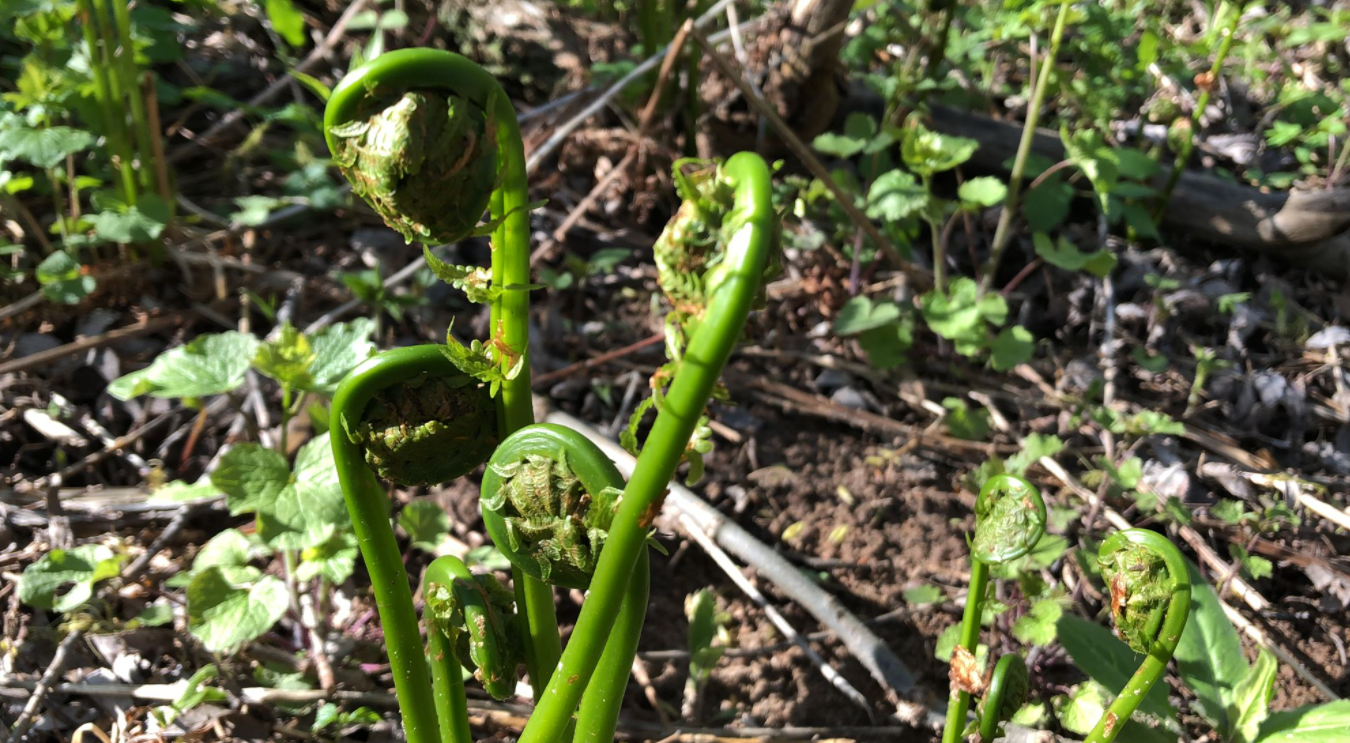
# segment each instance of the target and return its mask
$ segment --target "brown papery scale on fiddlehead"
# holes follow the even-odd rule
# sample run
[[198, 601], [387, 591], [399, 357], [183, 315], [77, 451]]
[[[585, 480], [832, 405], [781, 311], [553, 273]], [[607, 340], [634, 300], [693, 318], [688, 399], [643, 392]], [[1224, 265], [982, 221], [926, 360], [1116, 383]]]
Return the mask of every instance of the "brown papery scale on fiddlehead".
[[1133, 544], [1118, 549], [1099, 561], [1110, 597], [1110, 606], [1118, 633], [1134, 651], [1145, 654], [1157, 639], [1173, 593], [1170, 574], [1163, 559], [1145, 546]]
[[358, 194], [393, 228], [407, 240], [435, 244], [455, 242], [470, 234], [482, 217], [498, 178], [498, 154], [493, 123], [478, 106], [459, 96], [430, 91], [409, 91], [394, 99], [374, 97], [374, 111], [328, 130], [337, 146], [332, 157]]
[[349, 436], [364, 449], [366, 463], [382, 478], [407, 486], [443, 483], [465, 475], [486, 461], [498, 443], [496, 409], [486, 386], [466, 375], [453, 377], [428, 376], [424, 374], [404, 384], [386, 388], [371, 398], [358, 422], [353, 426], [344, 421]]
[[484, 485], [496, 480], [498, 484], [490, 492], [485, 488], [481, 503], [484, 511], [499, 514], [504, 525], [506, 548], [530, 561], [525, 567], [530, 574], [542, 581], [570, 587], [585, 587], [607, 536], [620, 491], [607, 487], [591, 497], [569, 465], [565, 449], [552, 455], [528, 454], [513, 461], [488, 463], [491, 478]]

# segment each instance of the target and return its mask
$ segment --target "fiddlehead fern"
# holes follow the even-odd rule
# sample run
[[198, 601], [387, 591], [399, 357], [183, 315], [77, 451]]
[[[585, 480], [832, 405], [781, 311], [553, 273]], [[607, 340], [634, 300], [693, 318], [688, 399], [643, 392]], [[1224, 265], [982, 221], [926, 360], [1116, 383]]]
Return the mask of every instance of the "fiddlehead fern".
[[995, 666], [979, 709], [979, 732], [981, 743], [992, 743], [999, 735], [1001, 725], [1015, 714], [1027, 700], [1029, 692], [1029, 680], [1027, 667], [1020, 655], [1006, 654], [1000, 658]]
[[[390, 523], [387, 496], [366, 461], [371, 457], [364, 444], [383, 430], [383, 438], [397, 438], [403, 431], [382, 417], [406, 384], [418, 389], [429, 386], [429, 379], [462, 379], [462, 375], [434, 344], [388, 350], [362, 363], [342, 380], [334, 396], [330, 415], [341, 432], [331, 436], [335, 466], [361, 552], [370, 575], [383, 628], [406, 733], [410, 743], [432, 743], [437, 740], [438, 721], [433, 696], [426, 682], [430, 678], [402, 556]], [[428, 472], [424, 463], [416, 462], [406, 472], [384, 454], [372, 458], [383, 462], [391, 477], [407, 482], [437, 473]], [[419, 417], [411, 428], [428, 429], [432, 423]], [[452, 419], [435, 424], [457, 430], [461, 425]], [[366, 419], [367, 412], [375, 413], [375, 419]], [[392, 451], [401, 451], [403, 446], [393, 446]]]
[[487, 460], [497, 442], [497, 411], [486, 386], [466, 375], [434, 376], [423, 373], [402, 384], [381, 390], [372, 396], [357, 421], [342, 421], [347, 434], [363, 448], [366, 463], [382, 478], [407, 486], [443, 483], [463, 476]]
[[569, 588], [586, 589], [611, 524], [622, 481], [607, 458], [581, 435], [563, 427], [540, 424], [519, 431], [501, 445], [489, 462], [483, 484], [481, 505], [486, 529], [495, 542], [522, 571], [538, 580]]
[[[617, 508], [590, 584], [590, 591], [557, 672], [553, 675], [519, 741], [527, 743], [558, 740], [579, 701], [585, 714], [598, 680], [617, 666], [601, 659], [602, 652], [608, 658], [611, 629], [629, 602], [628, 593], [639, 579], [634, 570], [646, 555], [647, 533], [661, 506], [668, 483], [675, 470], [761, 289], [769, 256], [775, 250], [776, 218], [772, 208], [768, 167], [760, 157], [743, 152], [730, 159], [718, 172], [733, 195], [733, 205], [722, 218], [720, 230], [725, 239], [725, 252], [711, 277], [704, 275], [710, 301], [696, 330], [692, 332], [668, 391]], [[627, 678], [627, 667], [617, 669]]]
[[[484, 295], [490, 302], [497, 373], [491, 381], [501, 387], [495, 405], [497, 435], [504, 436], [532, 422], [527, 339], [529, 258], [528, 199], [523, 148], [514, 111], [497, 82], [483, 69], [456, 54], [429, 49], [406, 49], [381, 55], [348, 74], [334, 89], [324, 112], [325, 135], [331, 152], [355, 186], [392, 227], [409, 239], [435, 242], [457, 239], [472, 231], [487, 206], [492, 216], [492, 290]], [[367, 466], [364, 442], [375, 443], [372, 460], [404, 481], [435, 480], [466, 466], [490, 447], [467, 445], [452, 468], [426, 464], [420, 454], [436, 449], [430, 460], [446, 457], [440, 431], [425, 418], [404, 421], [393, 418], [401, 411], [440, 410], [443, 390], [397, 391], [405, 383], [428, 385], [422, 375], [454, 379], [466, 373], [450, 361], [450, 347], [426, 346], [387, 352], [356, 369], [339, 387], [331, 410], [347, 435], [332, 436], [335, 462], [363, 558], [369, 570], [386, 640], [408, 743], [431, 743], [438, 738], [438, 716], [447, 732], [456, 727], [443, 718], [458, 712], [445, 694], [431, 692], [407, 578], [389, 519], [386, 495]], [[522, 614], [520, 624], [532, 681], [540, 692], [561, 651], [551, 589], [518, 573], [513, 580]], [[387, 389], [369, 420], [362, 420], [374, 397]], [[455, 408], [484, 412], [481, 398]], [[437, 664], [437, 679], [443, 679], [446, 668]]]
[[[500, 550], [522, 572], [555, 585], [580, 589], [588, 588], [611, 524], [624, 480], [613, 464], [595, 444], [574, 430], [551, 424], [536, 424], [520, 430], [505, 439], [489, 462], [483, 481], [481, 505], [485, 526]], [[603, 654], [596, 674], [586, 685], [576, 724], [578, 740], [611, 742], [645, 616], [649, 587], [649, 567], [643, 550], [622, 593], [622, 610], [613, 625], [605, 629]]]
[[[1001, 473], [989, 479], [981, 489], [975, 505], [976, 521], [975, 534], [971, 542], [971, 580], [960, 630], [958, 646], [953, 655], [951, 678], [952, 683], [943, 743], [958, 743], [965, 728], [972, 690], [977, 692], [983, 683], [978, 668], [973, 668], [973, 655], [977, 647], [980, 623], [989, 577], [989, 566], [1010, 562], [1029, 553], [1043, 536], [1046, 522], [1046, 509], [1038, 490], [1025, 479]], [[968, 659], [964, 664], [956, 662], [958, 658]]]
[[1121, 636], [1136, 652], [1145, 654], [1144, 660], [1087, 738], [1085, 743], [1109, 743], [1114, 740], [1148, 692], [1164, 672], [1176, 648], [1189, 616], [1191, 597], [1191, 584], [1184, 558], [1171, 542], [1157, 533], [1142, 529], [1129, 529], [1109, 536], [1099, 549], [1098, 559], [1110, 596], [1112, 615]]
[[410, 90], [397, 97], [376, 94], [362, 97], [350, 122], [327, 127], [334, 160], [360, 196], [406, 240], [437, 244], [457, 241], [471, 232], [487, 209], [490, 195], [496, 184], [498, 166], [495, 125], [482, 108], [467, 98], [437, 90]]
[[495, 699], [502, 700], [514, 695], [519, 666], [524, 661], [516, 621], [514, 594], [491, 575], [471, 573], [459, 557], [445, 556], [436, 560], [428, 567], [424, 582], [424, 623], [429, 634], [434, 631], [444, 633], [457, 660], [466, 667], [474, 669], [475, 677]]

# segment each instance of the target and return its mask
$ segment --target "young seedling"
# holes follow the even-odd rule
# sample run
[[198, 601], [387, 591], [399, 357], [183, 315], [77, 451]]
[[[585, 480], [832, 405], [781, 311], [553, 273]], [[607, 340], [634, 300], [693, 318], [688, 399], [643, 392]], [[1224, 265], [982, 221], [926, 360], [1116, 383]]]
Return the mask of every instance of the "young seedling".
[[[670, 478], [685, 455], [716, 382], [756, 300], [778, 241], [767, 165], [747, 152], [708, 169], [710, 186], [704, 197], [718, 202], [698, 231], [706, 261], [683, 266], [702, 301], [696, 310], [681, 308], [679, 355], [632, 479], [625, 487], [613, 465], [585, 437], [562, 427], [532, 425], [527, 340], [529, 253], [524, 161], [516, 119], [503, 93], [488, 73], [453, 53], [413, 49], [382, 55], [349, 75], [335, 88], [324, 119], [330, 150], [359, 195], [409, 241], [450, 242], [472, 234], [484, 208], [490, 208], [494, 251], [491, 277], [473, 267], [449, 266], [427, 253], [432, 271], [476, 301], [490, 302], [493, 338], [467, 347], [449, 336], [447, 346], [416, 346], [381, 353], [354, 370], [337, 389], [332, 409], [334, 459], [362, 554], [371, 575], [408, 741], [469, 743], [459, 665], [472, 666], [488, 691], [498, 697], [512, 693], [519, 663], [512, 647], [519, 647], [539, 704], [520, 740], [556, 742], [574, 730], [582, 741], [611, 741], [646, 609], [648, 591], [647, 538]], [[426, 663], [406, 574], [390, 522], [380, 477], [406, 485], [434, 484], [461, 476], [487, 460], [481, 506], [487, 530], [513, 565], [514, 602], [495, 582], [470, 574], [459, 561], [436, 561], [426, 577], [428, 633], [433, 664]], [[561, 652], [551, 586], [590, 590], [565, 653]], [[682, 242], [678, 218], [662, 240]]]
[[[959, 641], [952, 658], [951, 673], [952, 684], [943, 743], [957, 743], [963, 738], [972, 693], [978, 693], [985, 685], [974, 655], [978, 642], [980, 623], [991, 566], [1006, 563], [1024, 556], [1032, 550], [1044, 534], [1047, 516], [1044, 503], [1037, 489], [1021, 477], [1001, 474], [990, 478], [982, 488], [975, 505], [976, 521], [975, 536], [970, 542], [972, 563], [970, 586], [960, 628]], [[992, 704], [982, 718], [1001, 715], [1003, 704]], [[1004, 683], [999, 684], [1000, 695], [1004, 694]], [[1005, 674], [1012, 670], [1005, 664]]]
[[1130, 529], [1111, 535], [1099, 548], [1098, 561], [1110, 595], [1112, 615], [1120, 635], [1134, 651], [1145, 654], [1144, 660], [1087, 738], [1084, 743], [1109, 743], [1114, 740], [1145, 696], [1164, 672], [1177, 647], [1189, 616], [1191, 600], [1191, 585], [1186, 563], [1177, 548], [1162, 535], [1143, 529]]

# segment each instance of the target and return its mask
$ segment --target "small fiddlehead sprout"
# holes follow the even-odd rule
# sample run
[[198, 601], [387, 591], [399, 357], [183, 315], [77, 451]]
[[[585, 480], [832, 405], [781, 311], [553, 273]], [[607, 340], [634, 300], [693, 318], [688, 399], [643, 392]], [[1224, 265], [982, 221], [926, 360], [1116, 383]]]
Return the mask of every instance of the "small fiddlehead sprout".
[[990, 743], [998, 737], [1001, 724], [1009, 719], [1025, 704], [1029, 694], [1029, 680], [1027, 667], [1021, 656], [1014, 654], [1006, 654], [999, 659], [993, 671], [979, 710], [979, 732], [981, 743]]
[[475, 669], [475, 676], [494, 699], [503, 700], [514, 695], [519, 666], [524, 662], [516, 625], [515, 596], [492, 575], [472, 574], [460, 558], [445, 555], [434, 561], [427, 569], [424, 581], [424, 623], [428, 632], [434, 631], [444, 633], [457, 660], [467, 668]]
[[505, 439], [490, 459], [483, 480], [481, 506], [486, 529], [502, 553], [529, 576], [561, 587], [583, 589], [588, 587], [598, 556], [606, 540], [623, 480], [613, 465], [593, 443], [572, 429], [550, 424], [533, 424]]
[[[575, 589], [587, 589], [608, 535], [623, 484], [621, 473], [596, 445], [575, 430], [552, 424], [535, 424], [521, 429], [505, 439], [491, 458], [484, 476], [480, 504], [487, 531], [503, 554], [524, 574], [552, 584]], [[649, 570], [645, 550], [640, 554], [622, 594], [622, 607], [614, 623], [599, 636], [605, 645], [595, 675], [587, 685], [577, 714], [576, 737], [577, 741], [611, 742], [645, 616], [649, 589]], [[582, 630], [573, 633], [574, 643]]]
[[1144, 660], [1087, 738], [1085, 743], [1109, 743], [1114, 740], [1148, 692], [1161, 676], [1175, 651], [1189, 616], [1191, 597], [1190, 577], [1184, 558], [1174, 545], [1162, 535], [1143, 529], [1128, 529], [1109, 536], [1099, 549], [1098, 559], [1110, 596], [1110, 608], [1119, 633], [1132, 649], [1144, 655]]
[[972, 689], [978, 691], [979, 668], [969, 668], [972, 663], [956, 663], [957, 658], [973, 660], [978, 641], [979, 628], [989, 577], [990, 566], [1006, 563], [1024, 556], [1034, 548], [1044, 534], [1046, 517], [1044, 501], [1036, 488], [1024, 478], [1000, 473], [989, 479], [981, 489], [975, 505], [976, 523], [975, 534], [970, 544], [972, 560], [970, 587], [960, 627], [958, 647], [954, 650], [951, 677], [952, 683], [943, 743], [958, 743], [965, 729]]

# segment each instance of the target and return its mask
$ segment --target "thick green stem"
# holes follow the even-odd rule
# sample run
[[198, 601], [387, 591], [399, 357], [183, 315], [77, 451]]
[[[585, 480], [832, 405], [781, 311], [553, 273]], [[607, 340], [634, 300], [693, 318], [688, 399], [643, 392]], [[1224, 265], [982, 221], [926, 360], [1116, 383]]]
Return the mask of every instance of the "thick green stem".
[[623, 495], [591, 583], [591, 591], [561, 660], [560, 670], [552, 678], [521, 738], [520, 743], [556, 742], [589, 683], [617, 616], [640, 553], [646, 550], [647, 533], [659, 511], [670, 480], [718, 378], [736, 342], [763, 282], [763, 274], [774, 237], [774, 219], [768, 167], [759, 156], [740, 152], [723, 166], [723, 176], [735, 190], [735, 205], [725, 224], [731, 234], [722, 273], [712, 288], [712, 301], [697, 332], [693, 335]]
[[[1099, 552], [1099, 559], [1130, 545], [1142, 546], [1161, 559], [1167, 570], [1170, 595], [1161, 625], [1142, 663], [1083, 743], [1112, 743], [1153, 686], [1163, 674], [1176, 649], [1189, 617], [1191, 594], [1189, 571], [1181, 554], [1171, 542], [1161, 535], [1145, 529], [1129, 529], [1112, 535], [1103, 542]], [[1119, 601], [1125, 586], [1117, 586], [1114, 579], [1109, 584], [1113, 602]]]
[[[1155, 221], [1161, 219], [1168, 207], [1172, 195], [1188, 163], [1194, 148], [1195, 131], [1199, 126], [1209, 102], [1213, 88], [1219, 84], [1219, 77], [1231, 46], [1236, 29], [1245, 10], [1246, 1], [1235, 4], [1231, 18], [1225, 26], [1215, 26], [1221, 29], [1220, 43], [1206, 80], [1207, 84], [1200, 86], [1200, 92], [1183, 145], [1176, 154], [1168, 180], [1158, 200], [1158, 204], [1154, 212]], [[1223, 9], [1230, 7], [1226, 1], [1219, 8], [1215, 15], [1216, 25]]]
[[[958, 645], [974, 655], [976, 651], [981, 623], [982, 606], [989, 579], [989, 566], [981, 560], [972, 559], [971, 576], [959, 637]], [[960, 743], [965, 726], [970, 703], [971, 695], [953, 684], [948, 709], [947, 720], [943, 735], [943, 743]]]
[[380, 390], [410, 381], [422, 375], [453, 376], [461, 374], [435, 344], [387, 350], [361, 364], [344, 378], [333, 397], [331, 419], [334, 462], [360, 550], [370, 576], [382, 625], [407, 743], [437, 743], [439, 729], [435, 701], [408, 578], [390, 521], [387, 494], [365, 462], [363, 450], [348, 432], [354, 431], [368, 403]]
[[467, 701], [461, 664], [454, 655], [448, 637], [441, 631], [428, 626], [427, 633], [433, 692], [441, 734], [441, 743], [473, 743], [467, 711]]
[[136, 152], [139, 168], [141, 189], [154, 193], [156, 187], [153, 169], [150, 165], [153, 150], [150, 130], [135, 61], [134, 47], [131, 36], [131, 28], [126, 0], [108, 0], [112, 6], [119, 38], [120, 52], [117, 56], [117, 73], [121, 80], [121, 86], [125, 93], [137, 142]]
[[[411, 90], [443, 90], [465, 97], [484, 110], [494, 125], [499, 157], [501, 186], [493, 193], [490, 203], [491, 215], [502, 220], [492, 235], [492, 275], [494, 285], [504, 289], [491, 306], [491, 333], [498, 346], [503, 367], [509, 369], [523, 355], [520, 374], [502, 385], [498, 407], [500, 436], [504, 437], [533, 422], [528, 353], [528, 296], [529, 274], [529, 221], [525, 158], [517, 118], [508, 98], [493, 76], [463, 56], [434, 49], [405, 49], [383, 54], [347, 75], [335, 88], [325, 111], [325, 132], [330, 150], [337, 153], [332, 128], [355, 119], [364, 96]], [[523, 638], [527, 644], [527, 664], [536, 695], [540, 694], [561, 652], [551, 589], [527, 577], [515, 575]]]
[[989, 290], [995, 279], [1000, 262], [1010, 240], [1012, 221], [1019, 207], [1023, 177], [1034, 139], [1040, 111], [1052, 77], [1065, 28], [1071, 1], [1064, 0], [1060, 5], [1048, 48], [1037, 78], [1028, 107], [1027, 115], [1009, 179], [1008, 190], [995, 232], [989, 258], [982, 271], [978, 286], [978, 293], [982, 296]]
[[89, 50], [89, 62], [95, 82], [95, 96], [102, 119], [109, 153], [117, 158], [120, 178], [118, 183], [119, 193], [127, 204], [136, 204], [136, 192], [135, 177], [132, 166], [130, 149], [126, 142], [125, 123], [120, 105], [114, 97], [108, 71], [111, 66], [111, 53], [105, 45], [100, 45], [101, 27], [107, 23], [106, 17], [100, 18], [91, 0], [78, 0], [83, 38]]
[[624, 695], [631, 673], [648, 605], [650, 586], [650, 573], [648, 553], [642, 550], [626, 591], [618, 616], [595, 671], [582, 698], [576, 717], [576, 741], [583, 743], [612, 743]]

